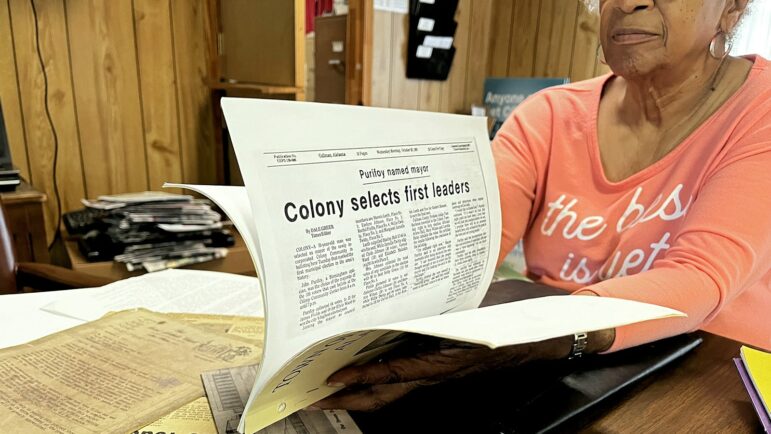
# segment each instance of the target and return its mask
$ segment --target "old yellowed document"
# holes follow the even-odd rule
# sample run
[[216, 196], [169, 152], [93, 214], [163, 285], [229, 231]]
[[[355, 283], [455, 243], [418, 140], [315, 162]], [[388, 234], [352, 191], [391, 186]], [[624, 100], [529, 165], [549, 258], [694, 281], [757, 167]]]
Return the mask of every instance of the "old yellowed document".
[[[255, 378], [257, 365], [249, 365], [241, 367], [227, 368], [203, 373], [202, 378], [209, 398], [200, 398], [148, 425], [130, 434], [215, 434], [234, 433]], [[360, 434], [361, 432], [349, 414], [342, 410], [309, 412], [301, 411], [260, 431], [259, 434], [298, 434], [310, 432], [320, 434]], [[216, 332], [226, 331], [231, 334], [235, 334], [262, 344], [264, 333], [264, 318], [201, 314], [173, 313], [166, 316], [184, 321], [197, 327]]]
[[141, 429], [135, 430], [130, 434], [217, 434], [217, 432], [209, 406], [209, 401], [205, 398], [199, 398], [151, 424]]
[[221, 332], [231, 334], [254, 341], [261, 346], [264, 340], [264, 318], [260, 317], [239, 316], [208, 314], [178, 313], [168, 313], [167, 315], [171, 317], [210, 331]]
[[252, 341], [224, 333], [207, 331], [165, 315], [142, 310], [121, 312], [29, 343], [0, 351], [0, 433], [128, 433], [146, 425], [204, 395], [199, 373], [209, 370], [255, 363], [262, 347]]
[[[131, 434], [217, 434], [217, 430], [213, 419], [208, 400], [204, 398], [200, 398], [140, 429], [136, 430]], [[182, 313], [169, 313], [165, 315], [172, 318], [184, 321], [199, 328], [219, 333], [227, 332], [254, 341], [261, 349], [264, 335], [264, 319], [259, 317], [253, 317], [222, 315]]]
[[202, 397], [182, 407], [168, 415], [145, 427], [134, 431], [131, 434], [218, 434], [214, 423], [207, 398]]

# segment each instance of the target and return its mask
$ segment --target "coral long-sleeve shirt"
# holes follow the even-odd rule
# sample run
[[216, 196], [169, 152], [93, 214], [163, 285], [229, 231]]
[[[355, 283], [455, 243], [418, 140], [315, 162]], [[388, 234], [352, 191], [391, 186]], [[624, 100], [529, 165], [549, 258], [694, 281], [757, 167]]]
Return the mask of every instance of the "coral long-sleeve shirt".
[[599, 153], [596, 126], [601, 89], [611, 75], [542, 91], [519, 105], [499, 131], [493, 144], [502, 203], [503, 231], [500, 261], [523, 237], [529, 278], [571, 291], [636, 300], [670, 307], [686, 313], [689, 317], [659, 320], [617, 328], [613, 351], [700, 328], [771, 351], [771, 67], [766, 59], [755, 55], [752, 68], [744, 84], [711, 116], [663, 159], [621, 181], [611, 182], [605, 177]]

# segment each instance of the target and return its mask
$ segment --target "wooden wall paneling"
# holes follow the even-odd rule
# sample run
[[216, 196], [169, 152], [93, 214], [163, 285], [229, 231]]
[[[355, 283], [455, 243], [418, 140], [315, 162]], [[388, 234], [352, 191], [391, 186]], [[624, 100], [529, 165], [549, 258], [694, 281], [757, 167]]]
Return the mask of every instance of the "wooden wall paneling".
[[372, 16], [374, 5], [371, 0], [350, 0], [348, 3], [349, 7], [347, 27], [348, 25], [346, 55], [346, 103], [356, 105], [369, 105], [370, 101], [372, 56]]
[[295, 94], [295, 100], [300, 101], [305, 101], [305, 69], [304, 65], [305, 59], [305, 0], [294, 0], [293, 14], [294, 18], [294, 32], [293, 36], [294, 46], [294, 50], [288, 53], [294, 53], [293, 62], [294, 60], [294, 81], [293, 85], [302, 89]]
[[471, 104], [482, 105], [484, 82], [489, 73], [491, 57], [491, 44], [493, 4], [493, 0], [474, 0], [471, 12], [469, 28], [474, 30], [469, 31], [467, 72], [464, 95], [464, 106], [470, 111]]
[[207, 85], [208, 69], [212, 60], [206, 42], [214, 38], [209, 38], [210, 26], [206, 0], [171, 0], [171, 14], [173, 33], [175, 70], [177, 87], [177, 101], [179, 116], [179, 135], [182, 146], [182, 173], [184, 182], [211, 184], [217, 181], [216, 164], [217, 153], [214, 135], [220, 133], [214, 131], [210, 93]]
[[181, 153], [179, 137], [179, 125], [170, 5], [169, 1], [149, 0], [134, 0], [134, 16], [144, 138], [146, 148], [149, 189], [160, 190], [164, 182], [182, 182]]
[[362, 6], [363, 8], [363, 45], [361, 53], [363, 57], [362, 62], [362, 78], [361, 101], [363, 105], [370, 105], [372, 97], [372, 87], [373, 49], [374, 3], [367, 0], [363, 0]]
[[392, 37], [392, 41], [391, 50], [392, 54], [391, 71], [391, 84], [390, 107], [397, 108], [416, 110], [418, 106], [419, 80], [406, 78], [406, 62], [408, 39], [409, 16], [395, 13], [391, 15]]
[[[48, 94], [47, 103], [58, 140], [58, 152], [56, 172], [56, 182], [61, 200], [62, 212], [80, 206], [80, 201], [85, 195], [78, 126], [74, 106], [69, 48], [67, 42], [67, 24], [63, 1], [59, 0], [35, 1], [37, 13], [40, 49], [48, 81]], [[45, 111], [44, 75], [41, 68], [35, 41], [35, 19], [31, 4], [26, 1], [11, 1], [10, 9], [13, 25], [19, 89], [24, 117], [27, 148], [30, 164], [31, 184], [48, 195], [44, 214], [49, 242], [56, 230], [58, 207], [54, 192], [54, 157], [55, 149], [54, 136]]]
[[518, 32], [513, 32], [512, 29], [514, 6], [515, 0], [498, 0], [493, 2], [491, 35], [490, 44], [490, 61], [489, 76], [502, 77], [507, 75], [510, 51], [509, 47], [511, 38], [513, 33], [518, 37]]
[[601, 63], [598, 58], [595, 63], [594, 76], [598, 76], [606, 74], [612, 71], [610, 69], [606, 64]]
[[599, 24], [599, 19], [597, 15], [590, 12], [583, 5], [579, 5], [573, 48], [572, 62], [570, 70], [570, 77], [572, 82], [578, 81], [594, 77], [596, 64]]
[[315, 101], [315, 31], [306, 35], [305, 54], [305, 66], [306, 70], [305, 79], [305, 95], [307, 101]]
[[573, 51], [573, 40], [575, 33], [577, 12], [580, 5], [578, 1], [552, 0], [542, 0], [541, 5], [541, 10], [539, 18], [539, 27], [534, 68], [534, 76], [555, 77], [565, 77], [569, 76]]
[[465, 106], [466, 100], [465, 96], [467, 68], [467, 59], [469, 55], [468, 45], [469, 41], [472, 3], [471, 0], [460, 0], [458, 6], [456, 13], [456, 20], [458, 23], [454, 40], [454, 44], [456, 48], [456, 52], [446, 84], [443, 89], [443, 93], [441, 99], [441, 111], [451, 113], [460, 113], [465, 114], [470, 112], [470, 107]]
[[390, 107], [391, 67], [392, 57], [391, 53], [392, 39], [392, 31], [391, 18], [394, 13], [375, 9], [373, 19], [373, 38], [371, 88], [371, 105], [378, 107]]
[[361, 93], [362, 85], [362, 73], [363, 24], [364, 20], [361, 0], [348, 0], [348, 12], [346, 26], [346, 38], [344, 48], [346, 57], [345, 60], [345, 104], [358, 105], [362, 99]]
[[444, 88], [446, 85], [446, 81], [428, 80], [419, 80], [418, 101], [418, 110], [427, 111], [440, 111], [441, 105], [441, 99], [444, 92]]
[[8, 0], [1, 0], [0, 5], [0, 59], [4, 59], [0, 63], [0, 97], [7, 135], [13, 163], [20, 171], [22, 177], [28, 180], [30, 179], [30, 167], [28, 162], [24, 123], [20, 99], [17, 75], [17, 67], [14, 48], [14, 38], [10, 16]]
[[508, 76], [517, 77], [529, 77], [533, 75], [536, 43], [539, 32], [538, 28], [540, 8], [540, 0], [515, 0], [511, 24], [512, 31], [509, 46], [509, 53]]
[[69, 33], [72, 55], [76, 107], [79, 120], [84, 165], [88, 173], [86, 178], [87, 190], [90, 196], [129, 191], [142, 191], [148, 188], [146, 157], [139, 96], [139, 89], [132, 7], [131, 0], [114, 0], [109, 2], [98, 0], [67, 1], [67, 14], [69, 18]]

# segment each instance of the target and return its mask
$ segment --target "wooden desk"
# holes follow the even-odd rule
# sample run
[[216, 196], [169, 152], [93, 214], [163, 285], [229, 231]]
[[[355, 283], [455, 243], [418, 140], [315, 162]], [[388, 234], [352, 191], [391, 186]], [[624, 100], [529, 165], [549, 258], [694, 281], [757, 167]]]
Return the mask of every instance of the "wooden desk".
[[[77, 241], [69, 238], [65, 235], [63, 237], [66, 250], [72, 269], [93, 275], [107, 277], [117, 280], [140, 275], [142, 271], [129, 272], [124, 264], [113, 261], [89, 262], [84, 258], [78, 248]], [[240, 235], [237, 231], [233, 231], [236, 244], [228, 249], [228, 254], [225, 258], [185, 267], [191, 269], [225, 272], [230, 273], [255, 276], [256, 272], [250, 255]]]
[[35, 189], [24, 180], [14, 191], [0, 193], [0, 197], [9, 223], [17, 262], [33, 262], [50, 263], [44, 219], [43, 208], [47, 198], [45, 194]]
[[609, 432], [620, 433], [662, 432], [727, 433], [762, 432], [762, 428], [750, 400], [732, 360], [739, 355], [740, 343], [707, 333], [701, 333], [705, 341], [681, 361], [657, 374], [614, 399], [610, 406], [604, 406], [604, 413], [585, 425], [580, 432], [589, 433]]

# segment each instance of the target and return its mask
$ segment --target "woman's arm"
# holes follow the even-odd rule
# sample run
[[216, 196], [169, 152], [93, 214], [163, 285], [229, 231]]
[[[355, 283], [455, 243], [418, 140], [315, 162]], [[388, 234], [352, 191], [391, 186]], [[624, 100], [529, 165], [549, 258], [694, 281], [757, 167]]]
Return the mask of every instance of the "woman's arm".
[[545, 176], [547, 161], [552, 138], [551, 127], [552, 116], [551, 109], [543, 92], [530, 97], [518, 106], [499, 130], [491, 145], [496, 167], [499, 188], [502, 218], [502, 238], [498, 266], [524, 235], [533, 217], [534, 204], [539, 198], [539, 179]]
[[771, 148], [771, 124], [757, 128], [741, 142], [734, 145], [730, 154], [725, 157], [723, 165], [715, 169], [694, 200], [680, 230], [675, 234], [665, 255], [654, 263], [650, 270], [634, 275], [612, 279], [589, 286], [578, 292], [642, 301], [669, 307], [687, 313], [688, 318], [666, 319], [618, 328], [615, 342], [610, 350], [614, 351], [697, 329], [716, 316], [725, 305], [735, 298], [746, 288], [756, 283], [771, 267]]

